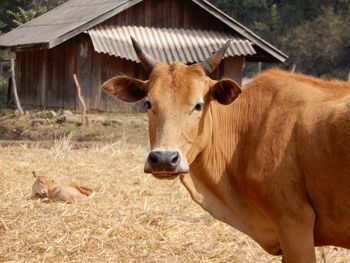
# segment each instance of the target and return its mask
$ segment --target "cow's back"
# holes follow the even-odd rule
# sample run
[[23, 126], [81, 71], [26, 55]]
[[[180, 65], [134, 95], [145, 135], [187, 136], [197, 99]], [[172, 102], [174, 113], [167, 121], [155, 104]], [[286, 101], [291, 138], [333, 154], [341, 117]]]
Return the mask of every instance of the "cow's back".
[[65, 185], [56, 185], [52, 190], [50, 194], [50, 198], [54, 200], [66, 202], [70, 203], [74, 203], [79, 200], [87, 197], [88, 196], [84, 194], [79, 191], [76, 187]]
[[260, 130], [257, 132], [259, 140], [256, 150], [259, 154], [261, 160], [256, 161], [254, 168], [258, 167], [276, 169], [288, 169], [293, 171], [297, 180], [305, 186], [306, 193], [316, 214], [315, 237], [316, 243], [323, 244], [329, 244], [350, 247], [350, 227], [348, 223], [350, 218], [350, 83], [338, 81], [325, 81], [299, 74], [293, 74], [278, 70], [270, 70], [254, 79], [247, 88], [247, 92], [258, 98], [262, 93], [268, 97], [268, 102], [261, 106], [259, 117]]

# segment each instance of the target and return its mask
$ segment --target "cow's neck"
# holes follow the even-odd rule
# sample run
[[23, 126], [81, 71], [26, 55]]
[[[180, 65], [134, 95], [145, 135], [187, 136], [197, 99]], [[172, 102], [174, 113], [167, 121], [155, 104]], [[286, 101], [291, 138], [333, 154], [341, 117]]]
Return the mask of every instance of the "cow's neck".
[[244, 184], [243, 186], [245, 171], [245, 158], [249, 157], [245, 155], [246, 139], [246, 134], [250, 132], [251, 122], [252, 120], [256, 121], [251, 114], [256, 114], [255, 110], [261, 110], [254, 105], [249, 99], [248, 95], [244, 94], [240, 99], [228, 106], [222, 106], [215, 102], [211, 106], [210, 115], [212, 126], [211, 131], [207, 130], [206, 133], [211, 133], [211, 137], [203, 150], [191, 164], [191, 174], [181, 176], [181, 180], [190, 193], [193, 199], [213, 216], [225, 222], [246, 233], [255, 239], [259, 239], [254, 232], [254, 227], [249, 223], [255, 218], [260, 215], [253, 214], [242, 195], [243, 195]]
[[57, 186], [55, 183], [51, 185], [48, 189], [48, 197], [51, 198], [53, 197], [53, 192], [56, 190]]

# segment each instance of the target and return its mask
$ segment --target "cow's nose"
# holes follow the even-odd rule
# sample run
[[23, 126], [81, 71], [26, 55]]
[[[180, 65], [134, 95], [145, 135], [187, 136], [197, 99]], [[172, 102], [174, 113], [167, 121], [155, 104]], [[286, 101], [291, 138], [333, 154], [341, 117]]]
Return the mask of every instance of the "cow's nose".
[[151, 170], [152, 171], [145, 171], [148, 172], [163, 172], [168, 173], [175, 172], [180, 162], [180, 155], [178, 151], [151, 151], [148, 156], [147, 161]]

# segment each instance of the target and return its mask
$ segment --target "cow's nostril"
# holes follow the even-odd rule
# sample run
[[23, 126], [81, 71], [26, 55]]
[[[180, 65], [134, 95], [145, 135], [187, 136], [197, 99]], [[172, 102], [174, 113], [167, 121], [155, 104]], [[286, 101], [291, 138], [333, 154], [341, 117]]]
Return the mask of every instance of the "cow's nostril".
[[171, 163], [175, 165], [178, 164], [179, 160], [179, 155], [180, 154], [176, 153], [175, 156], [172, 157], [171, 162]]
[[152, 164], [156, 164], [159, 160], [159, 159], [156, 154], [152, 153], [150, 153], [149, 156], [149, 160]]

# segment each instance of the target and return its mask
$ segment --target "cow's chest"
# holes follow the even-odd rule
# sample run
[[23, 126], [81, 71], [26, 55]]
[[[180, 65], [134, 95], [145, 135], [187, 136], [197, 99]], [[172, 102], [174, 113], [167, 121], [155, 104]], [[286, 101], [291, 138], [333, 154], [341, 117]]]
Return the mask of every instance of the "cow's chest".
[[248, 235], [261, 245], [266, 251], [273, 254], [277, 254], [280, 249], [280, 247], [277, 234], [271, 221], [247, 205], [242, 198], [231, 191], [222, 191], [218, 194], [219, 189], [215, 189], [207, 186], [198, 177], [193, 174], [180, 175], [181, 181], [189, 192], [192, 199], [215, 218], [228, 224], [240, 231]]

